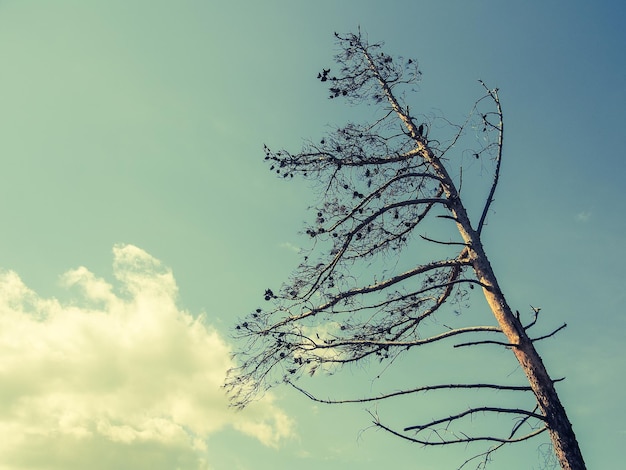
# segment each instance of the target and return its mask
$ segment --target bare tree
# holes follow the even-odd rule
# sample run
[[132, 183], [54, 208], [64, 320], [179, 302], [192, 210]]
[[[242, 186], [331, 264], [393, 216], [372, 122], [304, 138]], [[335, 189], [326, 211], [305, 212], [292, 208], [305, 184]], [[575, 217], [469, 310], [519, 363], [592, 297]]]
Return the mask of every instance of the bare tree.
[[[384, 424], [373, 411], [374, 425], [404, 439], [425, 445], [488, 442], [488, 450], [461, 464], [478, 461], [478, 468], [484, 467], [495, 450], [507, 444], [524, 441], [547, 431], [561, 468], [578, 470], [586, 468], [575, 435], [551, 379], [534, 345], [565, 327], [532, 338], [529, 330], [536, 325], [540, 309], [532, 307], [525, 316], [510, 309], [485, 252], [481, 238], [499, 180], [503, 148], [503, 115], [498, 91], [480, 83], [485, 92], [461, 126], [440, 118], [412, 114], [403, 95], [421, 79], [417, 61], [393, 57], [381, 51], [381, 44], [370, 44], [361, 33], [336, 36], [340, 51], [336, 57], [339, 73], [323, 68], [317, 79], [328, 84], [331, 98], [343, 98], [360, 109], [369, 103], [367, 114], [378, 113], [372, 122], [352, 122], [336, 129], [318, 142], [307, 143], [299, 154], [265, 148], [265, 158], [276, 173], [290, 180], [295, 174], [311, 181], [319, 189], [320, 204], [313, 208], [316, 221], [305, 228], [314, 245], [288, 282], [277, 291], [266, 289], [264, 296], [270, 309], [258, 308], [236, 326], [235, 336], [245, 343], [236, 355], [240, 366], [230, 371], [226, 384], [233, 406], [242, 407], [269, 387], [285, 381], [314, 400], [327, 403], [376, 402], [427, 392], [482, 390], [481, 397], [492, 391], [529, 395], [532, 399], [513, 399], [514, 405], [477, 405], [425, 422], [398, 428]], [[526, 384], [476, 382], [423, 385], [367, 397], [322, 399], [295, 383], [304, 373], [331, 372], [344, 365], [376, 359], [388, 364], [417, 350], [422, 351], [436, 343], [463, 349], [479, 347], [510, 349], [527, 379]], [[463, 180], [462, 160], [491, 167], [492, 181], [472, 218], [462, 192]], [[453, 326], [463, 315], [449, 312], [481, 291], [495, 320], [493, 325]], [[469, 419], [502, 414], [516, 419], [506, 432], [474, 435], [462, 427]], [[472, 150], [457, 151], [468, 136], [472, 139]]]

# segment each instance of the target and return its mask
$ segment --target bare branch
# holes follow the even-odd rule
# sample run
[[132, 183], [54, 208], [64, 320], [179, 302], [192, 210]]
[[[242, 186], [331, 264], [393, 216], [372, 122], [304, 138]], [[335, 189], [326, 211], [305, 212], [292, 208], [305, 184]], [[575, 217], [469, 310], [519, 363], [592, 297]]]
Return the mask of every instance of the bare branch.
[[533, 342], [539, 341], [550, 337], [554, 335], [561, 330], [567, 327], [567, 325], [565, 322], [564, 324], [557, 328], [549, 334], [535, 338], [532, 339]]
[[439, 435], [440, 440], [435, 442], [423, 439], [420, 439], [408, 436], [392, 429], [384, 425], [372, 415], [375, 419], [373, 422], [374, 425], [392, 434], [405, 440], [427, 446], [440, 446], [454, 444], [465, 444], [483, 441], [504, 443], [508, 444], [521, 442], [532, 438], [547, 430], [546, 425], [526, 435], [516, 438], [500, 438], [492, 436], [481, 436], [452, 439], [447, 440], [440, 437]]
[[266, 332], [282, 325], [304, 319], [318, 313], [329, 309], [343, 300], [356, 296], [381, 291], [408, 279], [417, 275], [440, 268], [468, 265], [470, 262], [465, 262], [455, 259], [438, 261], [422, 265], [401, 274], [375, 284], [364, 287], [352, 289], [348, 291], [341, 293], [328, 302], [299, 315], [290, 316], [270, 327]]
[[362, 403], [385, 400], [391, 398], [403, 396], [416, 393], [423, 392], [447, 389], [490, 389], [502, 391], [531, 391], [532, 389], [528, 386], [516, 386], [478, 383], [474, 384], [443, 384], [418, 387], [411, 389], [394, 392], [373, 397], [368, 397], [353, 399], [343, 399], [335, 400], [319, 398], [290, 381], [285, 381], [290, 385], [313, 401], [321, 403], [330, 404]]
[[532, 305], [530, 306], [533, 311], [534, 317], [532, 321], [532, 322], [525, 326], [524, 327], [525, 330], [527, 330], [531, 328], [531, 327], [535, 325], [538, 319], [538, 315], [541, 310], [541, 308], [533, 307]]
[[467, 333], [486, 332], [502, 333], [499, 328], [490, 326], [476, 326], [474, 327], [468, 327], [449, 330], [443, 333], [422, 339], [418, 339], [411, 341], [390, 341], [370, 339], [347, 340], [338, 340], [325, 345], [317, 344], [314, 346], [321, 349], [328, 348], [338, 348], [347, 345], [379, 346], [392, 347], [410, 347], [419, 346], [439, 341], [451, 337]]
[[425, 240], [434, 243], [445, 245], [454, 245], [467, 246], [467, 244], [460, 242], [446, 242], [433, 239], [420, 234], [420, 237]]
[[455, 348], [462, 347], [479, 345], [486, 344], [493, 344], [506, 347], [508, 348], [515, 347], [517, 346], [514, 344], [496, 341], [490, 340], [481, 340], [483, 341], [478, 341], [462, 343], [453, 345]]
[[494, 199], [493, 198], [499, 179], [503, 148], [504, 128], [502, 109], [498, 94], [498, 89], [488, 89], [481, 79], [480, 83], [487, 91], [493, 100], [497, 108], [497, 114], [500, 122], [496, 125], [490, 124], [484, 116], [485, 125], [491, 125], [497, 129], [498, 131], [498, 150], [496, 158], [496, 165], [493, 178], [493, 182], [486, 200], [477, 228], [477, 232], [480, 236], [490, 207]]
[[540, 420], [544, 420], [544, 416], [525, 410], [519, 409], [492, 407], [479, 407], [475, 408], [471, 408], [463, 412], [440, 419], [421, 425], [417, 425], [405, 427], [404, 432], [414, 430], [418, 431], [429, 428], [436, 425], [444, 423], [449, 423], [473, 414], [487, 412], [511, 414], [528, 416]]
[[[479, 458], [483, 458], [483, 468], [485, 467], [490, 458], [491, 454], [492, 454], [503, 446], [507, 444], [507, 442], [502, 442], [492, 447], [486, 451], [472, 457], [464, 462], [457, 470], [460, 470], [466, 465], [470, 462]], [[525, 416], [515, 424], [508, 438], [508, 439], [512, 439], [525, 423], [526, 424], [532, 417], [530, 416]], [[546, 430], [545, 426], [535, 430], [538, 431], [541, 429]], [[538, 407], [539, 406], [535, 406], [533, 412], [537, 411]]]

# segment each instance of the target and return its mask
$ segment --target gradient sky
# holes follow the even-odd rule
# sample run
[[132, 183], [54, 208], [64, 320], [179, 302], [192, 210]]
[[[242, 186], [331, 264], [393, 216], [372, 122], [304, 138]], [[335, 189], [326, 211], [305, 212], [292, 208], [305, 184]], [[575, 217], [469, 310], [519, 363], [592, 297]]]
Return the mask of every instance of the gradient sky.
[[[492, 0], [458, 1], [315, 1], [9, 0], [0, 2], [0, 219], [3, 224], [0, 252], [0, 470], [150, 469], [161, 470], [378, 469], [392, 464], [397, 468], [448, 469], [474, 454], [471, 448], [424, 449], [370, 429], [365, 406], [323, 408], [288, 389], [278, 389], [243, 413], [231, 412], [219, 387], [234, 348], [228, 335], [236, 319], [257, 306], [265, 287], [278, 286], [298, 263], [297, 247], [308, 244], [298, 233], [313, 197], [305, 183], [276, 180], [263, 163], [262, 144], [298, 150], [303, 138], [316, 138], [353, 115], [354, 110], [331, 101], [314, 76], [332, 61], [334, 31], [347, 32], [361, 25], [372, 41], [385, 41], [387, 52], [418, 58], [424, 74], [419, 93], [410, 99], [411, 109], [461, 120], [481, 92], [477, 79], [499, 88], [505, 115], [506, 137], [502, 179], [483, 239], [502, 286], [513, 308], [541, 307], [545, 332], [567, 321], [569, 327], [539, 348], [553, 377], [567, 376], [558, 387], [590, 468], [615, 468], [626, 440], [624, 331], [626, 212], [624, 208], [626, 97], [626, 5], [620, 1], [503, 2]], [[492, 468], [540, 469], [542, 439], [498, 454]], [[387, 411], [408, 415], [425, 406], [417, 399], [404, 408]], [[356, 389], [357, 373], [346, 372], [343, 387]]]

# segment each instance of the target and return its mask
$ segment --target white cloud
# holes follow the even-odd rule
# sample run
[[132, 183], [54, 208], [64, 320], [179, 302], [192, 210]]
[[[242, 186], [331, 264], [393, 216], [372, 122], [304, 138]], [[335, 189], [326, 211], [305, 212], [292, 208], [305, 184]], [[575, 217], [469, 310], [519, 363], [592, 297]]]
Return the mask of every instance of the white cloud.
[[578, 213], [576, 216], [576, 220], [580, 222], [586, 222], [590, 219], [591, 215], [591, 212], [589, 211], [585, 211]]
[[0, 438], [1, 470], [34, 469], [44, 468], [55, 470], [128, 468], [139, 469], [210, 469], [204, 458], [205, 438], [229, 425], [271, 447], [293, 434], [293, 422], [269, 398], [240, 413], [231, 412], [220, 386], [231, 363], [229, 347], [203, 317], [196, 318], [176, 306], [177, 285], [171, 271], [138, 247], [127, 245], [114, 247], [114, 274], [119, 282], [118, 290], [83, 267], [62, 275], [65, 287], [80, 290], [74, 301], [67, 303], [41, 298], [24, 284], [16, 273], [9, 271], [0, 272]]
[[289, 242], [282, 242], [280, 245], [280, 247], [299, 254], [302, 250], [301, 248]]

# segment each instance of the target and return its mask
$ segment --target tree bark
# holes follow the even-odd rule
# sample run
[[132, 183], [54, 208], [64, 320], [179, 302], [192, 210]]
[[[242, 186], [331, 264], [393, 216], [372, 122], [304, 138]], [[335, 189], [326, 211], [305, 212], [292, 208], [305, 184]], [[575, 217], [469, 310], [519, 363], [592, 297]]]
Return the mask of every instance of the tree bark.
[[488, 303], [503, 332], [512, 345], [512, 349], [522, 369], [527, 377], [546, 422], [556, 456], [563, 470], [585, 470], [586, 466], [571, 424], [554, 386], [554, 382], [550, 377], [532, 341], [517, 318], [511, 310], [497, 282], [496, 277], [479, 240], [466, 240], [471, 246], [470, 255], [473, 259], [473, 266], [478, 279], [484, 285], [483, 292]]

